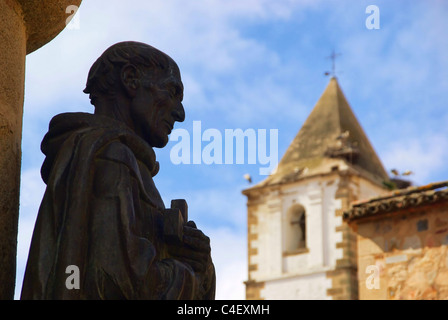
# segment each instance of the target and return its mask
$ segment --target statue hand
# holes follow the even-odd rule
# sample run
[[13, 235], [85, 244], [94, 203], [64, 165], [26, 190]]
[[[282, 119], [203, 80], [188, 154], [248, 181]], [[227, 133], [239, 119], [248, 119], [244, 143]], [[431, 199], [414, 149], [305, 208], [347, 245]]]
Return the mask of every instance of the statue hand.
[[168, 245], [169, 251], [172, 257], [190, 266], [193, 270], [197, 279], [199, 280], [198, 297], [210, 299], [210, 297], [214, 297], [215, 279], [215, 270], [212, 262], [211, 255], [210, 239], [202, 231], [198, 229], [193, 221], [188, 221], [183, 228], [183, 237], [182, 242], [175, 245]]
[[188, 221], [183, 229], [183, 237], [181, 245], [171, 246], [169, 250], [171, 255], [185, 263], [189, 264], [195, 272], [204, 273], [208, 268], [208, 266], [211, 262], [211, 254], [210, 239], [202, 231], [198, 229], [193, 221]]

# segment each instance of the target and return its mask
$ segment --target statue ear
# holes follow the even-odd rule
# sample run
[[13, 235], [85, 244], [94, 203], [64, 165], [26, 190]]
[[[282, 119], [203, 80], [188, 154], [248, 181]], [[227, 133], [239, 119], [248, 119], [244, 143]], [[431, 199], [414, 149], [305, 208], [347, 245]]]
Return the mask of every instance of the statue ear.
[[135, 66], [131, 64], [127, 64], [122, 68], [121, 73], [121, 82], [126, 92], [129, 96], [134, 97], [136, 93], [139, 86], [138, 70]]

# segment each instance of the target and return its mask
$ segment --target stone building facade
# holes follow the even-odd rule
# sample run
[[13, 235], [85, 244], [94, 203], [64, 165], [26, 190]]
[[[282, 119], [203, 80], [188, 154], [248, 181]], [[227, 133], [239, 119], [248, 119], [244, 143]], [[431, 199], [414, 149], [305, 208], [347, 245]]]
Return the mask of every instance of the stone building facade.
[[248, 220], [248, 279], [246, 283], [246, 299], [358, 299], [358, 287], [356, 247], [356, 235], [342, 219], [343, 213], [349, 209], [351, 202], [380, 195], [386, 192], [383, 182], [388, 180], [388, 176], [367, 137], [350, 107], [338, 83], [337, 79], [333, 77], [304, 124], [281, 160], [275, 172], [263, 181], [242, 192], [247, 196]]
[[442, 182], [419, 187], [412, 187], [353, 204], [344, 214], [344, 219], [356, 234], [358, 246], [357, 251], [359, 298], [365, 300], [379, 299], [384, 300], [419, 300], [426, 299], [437, 300], [448, 299], [448, 182]]

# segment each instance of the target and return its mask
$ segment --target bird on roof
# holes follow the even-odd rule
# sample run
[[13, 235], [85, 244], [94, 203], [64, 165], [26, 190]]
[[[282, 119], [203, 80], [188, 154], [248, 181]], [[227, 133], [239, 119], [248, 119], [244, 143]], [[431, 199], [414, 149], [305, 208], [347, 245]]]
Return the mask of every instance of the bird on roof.
[[399, 170], [393, 169], [391, 169], [391, 173], [396, 176], [399, 176], [400, 175], [398, 171]]

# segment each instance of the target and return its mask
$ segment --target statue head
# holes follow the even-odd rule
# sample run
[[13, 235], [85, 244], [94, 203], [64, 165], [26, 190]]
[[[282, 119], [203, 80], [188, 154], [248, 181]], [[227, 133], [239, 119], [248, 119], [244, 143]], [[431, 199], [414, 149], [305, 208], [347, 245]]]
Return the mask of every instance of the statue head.
[[165, 146], [168, 142], [168, 136], [173, 128], [175, 121], [183, 122], [185, 118], [185, 112], [182, 104], [183, 94], [183, 88], [179, 68], [172, 58], [152, 46], [138, 42], [120, 42], [107, 49], [97, 60], [90, 69], [86, 86], [84, 92], [90, 95], [91, 104], [95, 106], [95, 114], [105, 115], [124, 122], [140, 136], [148, 142], [151, 146], [160, 148]]

